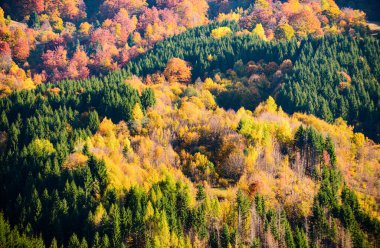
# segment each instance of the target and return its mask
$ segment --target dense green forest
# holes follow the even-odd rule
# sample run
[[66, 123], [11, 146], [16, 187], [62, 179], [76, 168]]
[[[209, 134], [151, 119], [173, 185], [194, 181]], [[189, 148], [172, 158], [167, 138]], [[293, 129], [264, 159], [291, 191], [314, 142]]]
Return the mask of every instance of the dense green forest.
[[295, 62], [293, 70], [285, 79], [282, 88], [279, 92], [279, 102], [285, 110], [290, 112], [297, 111], [303, 111], [314, 114], [330, 122], [335, 118], [342, 117], [370, 137], [378, 141], [380, 130], [379, 122], [380, 110], [380, 87], [379, 83], [380, 75], [380, 45], [378, 40], [370, 37], [365, 37], [359, 40], [352, 38], [348, 39], [342, 36], [340, 37], [331, 37], [325, 40], [311, 41], [307, 41], [303, 44], [298, 58]]

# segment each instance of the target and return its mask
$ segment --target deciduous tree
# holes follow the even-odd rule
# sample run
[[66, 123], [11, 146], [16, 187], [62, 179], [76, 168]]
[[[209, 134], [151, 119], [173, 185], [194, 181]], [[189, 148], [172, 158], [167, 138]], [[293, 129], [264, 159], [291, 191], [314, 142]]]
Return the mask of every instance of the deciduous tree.
[[257, 35], [260, 39], [265, 40], [266, 40], [265, 30], [264, 29], [262, 25], [262, 24], [259, 23], [259, 25], [258, 23], [252, 31], [253, 34]]
[[10, 68], [12, 64], [11, 50], [8, 43], [1, 41], [0, 42], [0, 71], [8, 71]]
[[292, 39], [293, 36], [294, 38], [294, 32], [295, 34], [293, 27], [288, 24], [283, 24], [278, 26], [275, 32], [275, 35], [276, 39], [281, 40], [288, 40]]
[[165, 77], [167, 78], [170, 83], [176, 83], [174, 82], [184, 83], [186, 84], [190, 82], [191, 78], [191, 68], [186, 61], [183, 60], [178, 58], [172, 58], [167, 64], [165, 69], [164, 72]]
[[212, 36], [213, 37], [217, 39], [221, 39], [220, 38], [232, 33], [231, 29], [228, 27], [220, 27], [215, 29], [213, 29], [211, 34]]
[[88, 67], [87, 67], [89, 60], [85, 52], [78, 47], [68, 65], [67, 72], [67, 77], [73, 79], [83, 79], [88, 77], [90, 72], [89, 71]]

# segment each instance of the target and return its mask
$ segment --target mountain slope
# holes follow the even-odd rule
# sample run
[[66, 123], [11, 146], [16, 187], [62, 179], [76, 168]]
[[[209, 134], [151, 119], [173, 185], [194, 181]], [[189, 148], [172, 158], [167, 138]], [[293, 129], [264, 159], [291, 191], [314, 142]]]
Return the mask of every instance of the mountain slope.
[[[206, 84], [187, 85], [162, 81], [148, 87], [138, 79], [119, 72], [102, 78], [37, 87], [36, 91], [14, 93], [0, 102], [3, 110], [1, 125], [2, 134], [1, 177], [2, 182], [1, 197], [8, 200], [1, 203], [1, 208], [13, 223], [36, 234], [41, 232], [47, 245], [55, 238], [58, 243], [70, 247], [85, 243], [94, 247], [145, 246], [161, 247], [172, 243], [177, 247], [216, 247], [219, 242], [224, 246], [241, 244], [260, 244], [275, 246], [317, 242], [322, 246], [345, 244], [351, 240], [356, 244], [378, 244], [378, 206], [378, 148], [360, 134], [356, 134], [342, 121], [333, 125], [304, 114], [285, 115], [271, 97], [253, 112], [247, 110], [227, 111], [218, 107]], [[310, 226], [301, 225], [306, 218]], [[353, 192], [361, 193], [359, 199]], [[217, 232], [224, 234], [218, 238]]]
[[[192, 66], [193, 79], [200, 77], [212, 77], [220, 72], [225, 72], [229, 69], [236, 69], [239, 79], [234, 78], [235, 82], [240, 81], [248, 88], [257, 84], [265, 89], [261, 91], [263, 101], [270, 94], [277, 96], [279, 102], [287, 112], [302, 111], [314, 114], [330, 122], [341, 116], [357, 129], [373, 139], [378, 140], [379, 128], [379, 107], [380, 86], [379, 81], [380, 69], [380, 46], [378, 40], [369, 36], [360, 37], [352, 36], [330, 36], [317, 39], [305, 39], [298, 45], [295, 39], [288, 42], [266, 42], [253, 35], [236, 34], [217, 39], [211, 37], [211, 32], [221, 26], [228, 26], [232, 31], [239, 32], [237, 24], [233, 23], [213, 24], [195, 29], [157, 44], [152, 50], [127, 65], [125, 70], [134, 74], [141, 75], [148, 73], [153, 73], [164, 68], [168, 60], [173, 57], [179, 57], [189, 62]], [[274, 62], [268, 72], [263, 69], [251, 72], [248, 67], [239, 72], [237, 68], [240, 60], [244, 65], [252, 61], [256, 63], [262, 60], [267, 64]], [[269, 79], [270, 88], [265, 81], [251, 82], [243, 77], [249, 78], [255, 75], [260, 76], [264, 73], [281, 73], [281, 75]], [[293, 68], [287, 71], [279, 70], [279, 65], [289, 58]], [[231, 89], [235, 96], [242, 99], [241, 89]], [[239, 104], [222, 105], [227, 108], [240, 108]], [[254, 105], [250, 104], [244, 106], [252, 108], [256, 107], [259, 101]], [[252, 96], [259, 97], [253, 93], [247, 93]], [[227, 98], [233, 97], [230, 93]]]

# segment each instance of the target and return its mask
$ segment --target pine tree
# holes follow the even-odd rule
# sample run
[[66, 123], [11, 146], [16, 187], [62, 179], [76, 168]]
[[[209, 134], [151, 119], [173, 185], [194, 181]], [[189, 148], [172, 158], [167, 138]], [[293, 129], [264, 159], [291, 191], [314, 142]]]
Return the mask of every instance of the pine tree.
[[294, 248], [296, 247], [295, 244], [292, 231], [289, 223], [286, 219], [283, 224], [284, 225], [285, 233], [285, 238], [286, 246], [289, 248]]
[[104, 234], [104, 236], [102, 238], [102, 242], [101, 247], [103, 248], [107, 248], [111, 247], [110, 244], [109, 239], [107, 235], [108, 234]]
[[156, 104], [156, 100], [155, 95], [153, 89], [149, 88], [147, 88], [142, 91], [141, 100], [142, 105], [144, 109], [146, 109], [155, 105]]
[[309, 246], [307, 238], [305, 233], [303, 229], [302, 229], [297, 226], [296, 228], [295, 243], [297, 248], [309, 248]]
[[0, 119], [0, 130], [7, 130], [9, 126], [8, 119], [6, 114], [5, 111], [2, 111]]
[[204, 187], [202, 185], [198, 185], [197, 188], [197, 193], [196, 197], [197, 201], [202, 201], [206, 199], [206, 195]]
[[111, 214], [113, 226], [112, 227], [112, 246], [115, 247], [119, 247], [121, 243], [121, 239], [120, 220], [120, 213], [119, 208], [117, 204], [115, 204], [111, 206]]
[[92, 133], [94, 133], [98, 130], [100, 123], [98, 113], [95, 111], [91, 111], [89, 114], [88, 120], [88, 124], [89, 128], [90, 129]]
[[86, 240], [83, 236], [80, 246], [80, 248], [88, 248], [88, 245]]
[[28, 22], [29, 27], [35, 28], [39, 28], [40, 27], [40, 23], [38, 15], [35, 11], [30, 15], [30, 18]]
[[80, 248], [81, 246], [80, 242], [76, 234], [75, 233], [73, 234], [72, 235], [69, 240], [68, 247], [69, 248]]
[[58, 248], [58, 246], [57, 242], [55, 238], [54, 237], [50, 245], [50, 248]]
[[92, 241], [92, 246], [90, 247], [95, 248], [101, 248], [101, 241], [100, 236], [98, 232], [96, 232], [94, 236], [93, 243]]
[[230, 233], [229, 228], [227, 224], [224, 224], [221, 232], [221, 244], [223, 248], [227, 248], [229, 246], [230, 242]]
[[336, 158], [335, 147], [332, 141], [330, 136], [327, 136], [326, 139], [325, 144], [325, 148], [328, 153], [330, 157], [330, 162], [332, 166], [336, 166]]

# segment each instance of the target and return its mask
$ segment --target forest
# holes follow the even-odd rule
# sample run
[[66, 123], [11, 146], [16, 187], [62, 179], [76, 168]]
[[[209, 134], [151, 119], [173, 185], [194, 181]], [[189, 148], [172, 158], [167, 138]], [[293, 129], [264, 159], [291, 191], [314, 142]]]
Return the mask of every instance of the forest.
[[[135, 247], [193, 247], [265, 246], [310, 247], [314, 242], [323, 246], [345, 245], [352, 242], [356, 248], [379, 244], [378, 205], [370, 201], [372, 194], [378, 194], [376, 183], [377, 174], [371, 176], [370, 170], [379, 170], [377, 156], [371, 157], [365, 154], [380, 150], [342, 121], [333, 125], [303, 114], [288, 116], [276, 104], [273, 98], [269, 98], [252, 112], [243, 108], [236, 112], [227, 111], [219, 107], [207, 87], [207, 82], [194, 86], [174, 81], [157, 83], [149, 85], [130, 75], [119, 72], [100, 78], [39, 86], [35, 91], [16, 92], [0, 101], [2, 138], [1, 171], [2, 184], [1, 193], [1, 206], [7, 219], [2, 218], [2, 242], [7, 247], [27, 246], [108, 247], [130, 246]], [[369, 179], [364, 199], [359, 199], [350, 187], [362, 190], [356, 183], [362, 176]], [[372, 168], [367, 171], [358, 171], [364, 163]], [[356, 171], [357, 175], [353, 177], [345, 169]], [[9, 223], [17, 223], [16, 229], [11, 228]], [[292, 182], [294, 188], [288, 188], [287, 182]], [[305, 183], [311, 188], [298, 188]], [[348, 150], [353, 156], [347, 153], [345, 146], [352, 147]], [[346, 136], [339, 135], [344, 129]], [[314, 194], [314, 200], [309, 197], [310, 193]]]
[[326, 247], [380, 247], [380, 42], [367, 25], [367, 19], [376, 21], [376, 3], [370, 0], [356, 3], [338, 0], [277, 1], [273, 0], [210, 1], [202, 0], [95, 0], [3, 0], [0, 4], [0, 247], [94, 248], [139, 247], [208, 247], [212, 248], [255, 247], [321, 248]]
[[355, 130], [362, 132], [374, 140], [379, 141], [380, 128], [379, 124], [380, 112], [380, 44], [378, 40], [369, 35], [347, 36], [342, 35], [326, 36], [317, 40], [310, 37], [304, 38], [300, 43], [295, 39], [285, 42], [264, 42], [255, 35], [229, 35], [216, 40], [212, 35], [212, 31], [219, 29], [221, 25], [229, 28], [235, 32], [239, 32], [239, 27], [235, 22], [230, 23], [219, 23], [194, 29], [159, 43], [152, 49], [126, 66], [125, 71], [142, 76], [146, 73], [154, 73], [165, 68], [167, 61], [171, 58], [176, 56], [183, 59], [191, 64], [193, 81], [199, 78], [212, 78], [216, 76], [232, 82], [224, 82], [226, 89], [216, 95], [220, 106], [237, 110], [242, 106], [253, 109], [270, 95], [274, 96], [287, 113], [292, 113], [296, 111], [313, 114], [329, 122], [341, 117], [356, 128]]

